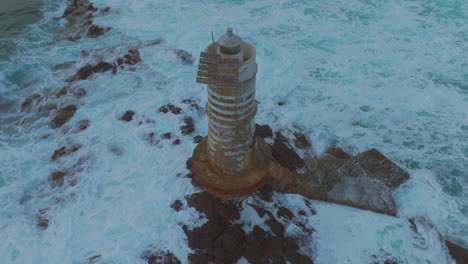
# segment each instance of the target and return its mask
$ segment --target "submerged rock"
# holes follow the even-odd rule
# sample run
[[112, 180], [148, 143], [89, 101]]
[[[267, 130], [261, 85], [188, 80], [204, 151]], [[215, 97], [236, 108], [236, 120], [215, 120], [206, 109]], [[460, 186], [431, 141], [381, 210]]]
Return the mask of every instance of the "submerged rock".
[[311, 147], [311, 144], [307, 138], [302, 134], [298, 132], [294, 132], [293, 134], [295, 138], [294, 139], [295, 146], [300, 149], [303, 149]]
[[48, 227], [49, 223], [49, 218], [48, 211], [49, 213], [49, 208], [45, 208], [39, 210], [36, 215], [36, 226], [41, 229], [45, 229]]
[[91, 25], [86, 34], [86, 37], [89, 38], [95, 38], [99, 37], [103, 35], [107, 32], [111, 30], [109, 27], [105, 28], [92, 24], [94, 25]]
[[179, 59], [183, 64], [192, 65], [194, 62], [195, 61], [192, 55], [188, 52], [184, 50], [180, 49], [174, 49], [173, 51]]
[[180, 127], [182, 135], [187, 135], [193, 133], [195, 129], [194, 130], [194, 126], [193, 119], [190, 117], [188, 117], [183, 119], [184, 125], [183, 125]]
[[63, 186], [64, 182], [64, 178], [67, 174], [66, 172], [60, 171], [54, 171], [56, 172], [52, 172], [48, 180], [51, 184], [51, 187]]
[[37, 102], [43, 99], [44, 97], [43, 95], [35, 93], [30, 96], [26, 97], [24, 101], [22, 102], [21, 107], [24, 110], [30, 107], [32, 104]]
[[180, 260], [172, 253], [169, 251], [147, 251], [142, 254], [141, 258], [146, 260], [148, 264], [181, 264]]
[[51, 127], [56, 128], [60, 127], [68, 121], [73, 116], [77, 109], [76, 105], [68, 105], [66, 106], [58, 109], [55, 114], [54, 118], [51, 120], [50, 125]]
[[90, 125], [90, 121], [88, 120], [81, 120], [77, 122], [75, 127], [75, 131], [78, 132], [86, 130]]
[[72, 154], [73, 153], [77, 151], [81, 148], [81, 145], [77, 144], [76, 144], [69, 147], [64, 146], [60, 148], [55, 150], [51, 157], [51, 160], [54, 161], [66, 155]]

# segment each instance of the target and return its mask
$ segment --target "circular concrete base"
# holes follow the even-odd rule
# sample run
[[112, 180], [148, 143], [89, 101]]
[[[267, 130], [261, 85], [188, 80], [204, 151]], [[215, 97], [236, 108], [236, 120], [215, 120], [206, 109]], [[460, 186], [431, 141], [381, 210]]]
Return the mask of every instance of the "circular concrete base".
[[219, 173], [212, 169], [208, 161], [206, 149], [207, 151], [207, 139], [206, 137], [195, 147], [192, 158], [192, 171], [194, 175], [194, 179], [207, 191], [217, 196], [226, 197], [231, 197], [244, 196], [254, 192], [264, 184], [270, 175], [270, 170], [271, 152], [269, 152], [269, 146], [260, 138], [258, 138], [254, 148], [255, 162], [254, 166], [242, 173], [234, 175], [231, 175]]

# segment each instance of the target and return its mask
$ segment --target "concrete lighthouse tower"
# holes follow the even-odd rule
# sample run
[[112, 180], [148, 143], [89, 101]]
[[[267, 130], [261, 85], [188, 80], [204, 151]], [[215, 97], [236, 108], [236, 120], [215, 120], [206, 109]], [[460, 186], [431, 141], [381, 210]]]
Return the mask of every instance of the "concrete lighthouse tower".
[[254, 118], [257, 110], [255, 99], [255, 91], [257, 67], [256, 60], [256, 50], [254, 46], [234, 34], [232, 28], [228, 28], [226, 33], [219, 38], [217, 42], [208, 45], [201, 54], [197, 82], [208, 84], [208, 102], [206, 108], [209, 119], [209, 129], [208, 136], [201, 141], [194, 151], [192, 162], [195, 179], [208, 191], [221, 196], [236, 196], [245, 195], [256, 190], [268, 177], [268, 162], [271, 158], [271, 153], [268, 145], [260, 138], [254, 138], [255, 122]]

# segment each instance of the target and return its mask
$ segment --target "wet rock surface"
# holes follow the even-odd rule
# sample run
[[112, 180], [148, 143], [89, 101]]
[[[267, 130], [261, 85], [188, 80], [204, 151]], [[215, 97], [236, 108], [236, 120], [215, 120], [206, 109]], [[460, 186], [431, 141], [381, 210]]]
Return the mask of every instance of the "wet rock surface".
[[194, 127], [194, 123], [192, 118], [191, 117], [187, 117], [183, 119], [184, 126], [183, 124], [180, 128], [182, 135], [187, 135], [193, 133], [195, 129]]
[[66, 155], [69, 155], [77, 151], [81, 148], [81, 145], [77, 144], [66, 147], [68, 146], [64, 146], [55, 150], [51, 157], [51, 161], [55, 161], [62, 157]]
[[188, 52], [184, 50], [180, 49], [174, 49], [173, 51], [174, 53], [183, 64], [192, 65], [194, 62], [195, 61], [192, 55]]
[[55, 115], [51, 121], [50, 124], [51, 127], [56, 128], [60, 127], [70, 120], [71, 118], [75, 113], [77, 109], [76, 105], [67, 105], [67, 106], [60, 108], [56, 111]]
[[273, 137], [273, 133], [272, 130], [269, 125], [263, 125], [255, 124], [254, 138], [255, 136], [259, 136], [263, 138], [271, 138]]
[[44, 96], [36, 93], [37, 94], [33, 94], [30, 96], [26, 97], [24, 101], [22, 102], [21, 106], [22, 110], [25, 110], [32, 106], [31, 105], [40, 101], [44, 98]]
[[[196, 208], [208, 221], [201, 226], [190, 229], [186, 226], [182, 226], [183, 230], [187, 236], [189, 245], [195, 252], [189, 255], [188, 259], [190, 263], [235, 263], [242, 257], [246, 258], [250, 263], [288, 263], [313, 263], [310, 258], [298, 253], [300, 241], [304, 238], [298, 237], [292, 237], [285, 234], [285, 225], [276, 219], [273, 213], [259, 206], [253, 204], [243, 205], [243, 199], [219, 199], [205, 192], [200, 192], [186, 197], [187, 203], [190, 207]], [[242, 227], [242, 223], [237, 223], [240, 219], [240, 212], [243, 206], [252, 206], [257, 212], [260, 217], [267, 216], [270, 218], [264, 222], [273, 232], [268, 232], [264, 230], [259, 226], [255, 226], [251, 232], [246, 233]], [[288, 221], [294, 218], [294, 214], [285, 207], [280, 207], [279, 218], [283, 218]]]
[[302, 149], [308, 148], [311, 147], [311, 144], [307, 138], [303, 134], [298, 132], [294, 132], [293, 134], [294, 136], [294, 143], [297, 148]]
[[182, 109], [171, 104], [166, 104], [166, 105], [159, 107], [158, 112], [166, 114], [166, 113], [170, 112], [177, 115], [181, 113], [182, 111]]
[[181, 264], [180, 260], [171, 252], [169, 251], [164, 251], [160, 250], [156, 251], [149, 250], [144, 252], [143, 253], [141, 257], [141, 258], [146, 260], [148, 264]]
[[466, 249], [458, 245], [447, 240], [445, 240], [444, 243], [453, 259], [455, 260], [457, 264], [462, 264], [467, 263], [468, 259], [468, 249]]
[[36, 215], [36, 226], [41, 229], [47, 229], [47, 228], [49, 224], [49, 218], [48, 211], [49, 213], [49, 208], [45, 208], [39, 210]]
[[327, 153], [337, 158], [342, 159], [347, 159], [351, 158], [351, 156], [340, 148], [332, 148], [328, 150], [327, 149]]
[[133, 110], [127, 110], [120, 118], [120, 120], [128, 122], [132, 121], [133, 117], [135, 113]]
[[273, 158], [282, 166], [292, 171], [295, 171], [305, 166], [304, 160], [290, 147], [287, 144], [287, 138], [283, 136], [280, 132], [276, 132], [274, 142], [271, 147]]

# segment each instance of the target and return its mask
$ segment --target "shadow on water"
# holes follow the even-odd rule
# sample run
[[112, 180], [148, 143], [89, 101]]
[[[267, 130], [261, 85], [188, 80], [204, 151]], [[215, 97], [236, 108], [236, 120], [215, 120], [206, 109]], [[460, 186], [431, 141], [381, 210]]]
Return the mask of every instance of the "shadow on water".
[[34, 23], [42, 18], [42, 13], [40, 10], [44, 0], [0, 0], [0, 61], [8, 60], [15, 47], [15, 41], [20, 38], [27, 25]]

